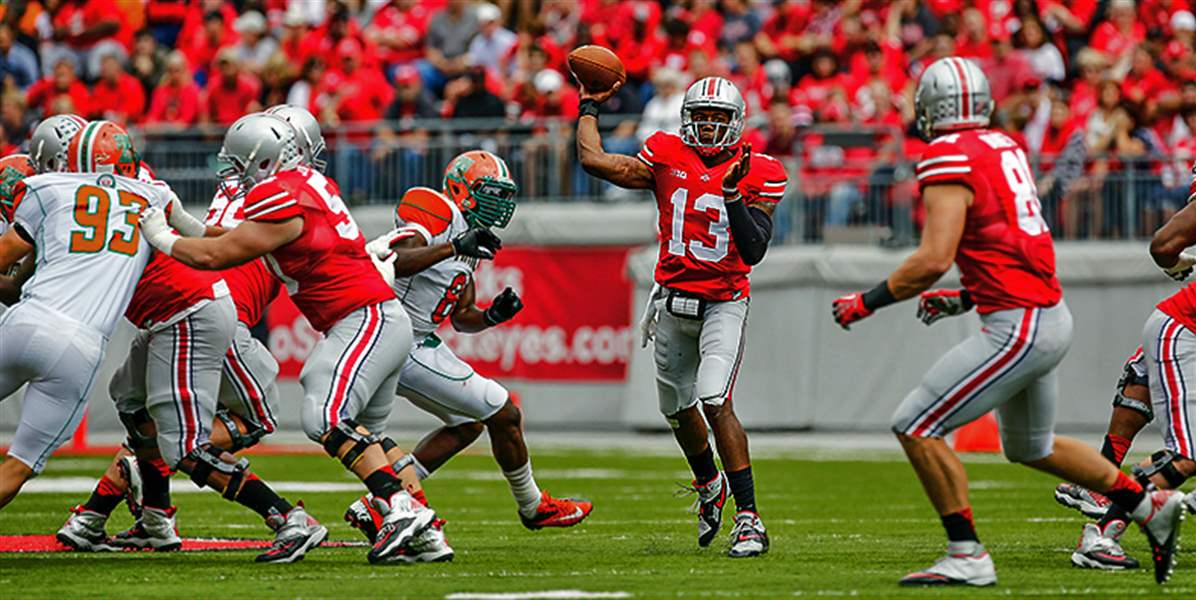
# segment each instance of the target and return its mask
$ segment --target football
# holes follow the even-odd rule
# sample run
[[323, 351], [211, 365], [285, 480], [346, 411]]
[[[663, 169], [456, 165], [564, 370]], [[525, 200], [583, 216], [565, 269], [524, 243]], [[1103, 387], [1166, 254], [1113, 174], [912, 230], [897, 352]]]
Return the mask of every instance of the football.
[[608, 90], [618, 83], [626, 82], [626, 72], [620, 59], [610, 50], [604, 47], [595, 45], [586, 45], [574, 49], [568, 56], [568, 62], [570, 70], [581, 85], [591, 92], [600, 92]]

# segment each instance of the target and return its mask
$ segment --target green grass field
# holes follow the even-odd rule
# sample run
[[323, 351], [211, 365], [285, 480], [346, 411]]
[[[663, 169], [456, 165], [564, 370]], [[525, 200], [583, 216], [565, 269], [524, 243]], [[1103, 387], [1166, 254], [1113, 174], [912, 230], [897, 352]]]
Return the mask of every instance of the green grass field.
[[[434, 508], [449, 520], [448, 539], [458, 552], [454, 563], [431, 565], [371, 567], [364, 548], [320, 548], [296, 565], [255, 566], [252, 552], [149, 554], [0, 554], [0, 592], [5, 598], [78, 597], [215, 598], [272, 597], [442, 598], [452, 593], [503, 593], [566, 590], [628, 594], [633, 597], [962, 597], [960, 589], [901, 589], [894, 584], [907, 571], [930, 564], [943, 549], [943, 533], [911, 471], [895, 452], [853, 461], [851, 455], [797, 454], [757, 459], [758, 500], [772, 539], [772, 551], [761, 559], [734, 561], [725, 557], [722, 539], [709, 549], [698, 549], [687, 500], [674, 498], [675, 482], [687, 479], [680, 457], [629, 450], [624, 452], [532, 451], [539, 483], [557, 495], [580, 495], [597, 504], [589, 520], [574, 529], [531, 532], [521, 528], [504, 481], [488, 455], [462, 455], [426, 484]], [[967, 591], [970, 597], [1024, 595], [1047, 596], [1196, 598], [1196, 555], [1184, 553], [1171, 584], [1156, 587], [1147, 569], [1122, 573], [1102, 573], [1071, 568], [1067, 557], [1079, 534], [1080, 517], [1053, 503], [1053, 479], [984, 456], [967, 460], [979, 533], [996, 560], [1000, 581], [995, 588]], [[180, 532], [186, 537], [270, 537], [259, 519], [248, 511], [207, 492], [178, 494]], [[27, 493], [0, 512], [0, 534], [49, 534], [62, 524], [68, 507], [85, 499], [85, 494]], [[255, 469], [270, 481], [350, 482], [338, 465], [324, 456], [262, 456], [252, 458]], [[352, 492], [302, 494], [311, 513], [330, 527], [331, 539], [358, 540], [340, 518]], [[107, 462], [101, 457], [57, 457], [42, 478], [95, 477]], [[1148, 548], [1135, 530], [1126, 535], [1126, 549], [1149, 565]], [[131, 520], [121, 506], [108, 527], [111, 533]], [[190, 482], [179, 478], [175, 489], [194, 488]]]

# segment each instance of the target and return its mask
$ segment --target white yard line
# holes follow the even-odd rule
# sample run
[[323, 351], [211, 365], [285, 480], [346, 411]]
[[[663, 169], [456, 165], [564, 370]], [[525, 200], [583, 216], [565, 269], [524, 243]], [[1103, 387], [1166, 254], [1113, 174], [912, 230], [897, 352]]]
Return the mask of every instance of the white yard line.
[[631, 598], [632, 594], [620, 591], [616, 592], [590, 592], [579, 590], [547, 590], [545, 591], [497, 593], [452, 593], [445, 596], [445, 600], [529, 600], [548, 599], [553, 600]]

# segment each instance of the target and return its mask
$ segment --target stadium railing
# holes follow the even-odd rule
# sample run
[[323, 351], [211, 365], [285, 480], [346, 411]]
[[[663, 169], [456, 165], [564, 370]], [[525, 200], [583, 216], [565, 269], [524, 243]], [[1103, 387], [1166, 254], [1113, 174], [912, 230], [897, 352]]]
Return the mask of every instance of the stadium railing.
[[[455, 154], [477, 147], [492, 151], [506, 159], [519, 186], [521, 202], [650, 202], [650, 193], [621, 190], [586, 175], [576, 160], [572, 120], [550, 119], [522, 122], [465, 119], [431, 120], [347, 124], [326, 129], [328, 169], [351, 204], [394, 203], [410, 186], [440, 187], [444, 167]], [[789, 191], [777, 212], [775, 238], [780, 243], [856, 242], [900, 246], [915, 243], [921, 219], [913, 157], [904, 155], [905, 132], [893, 127], [819, 126], [803, 129], [794, 139], [790, 154], [779, 156], [790, 173]], [[1073, 157], [1031, 156], [1045, 220], [1058, 239], [1137, 239], [1149, 236], [1185, 199], [1189, 166], [1169, 156], [1118, 157], [1088, 156], [1077, 162]], [[200, 127], [181, 130], [137, 129], [145, 160], [189, 203], [205, 204], [215, 189], [215, 175], [223, 128]], [[603, 115], [604, 141], [608, 151], [633, 155], [640, 143], [633, 133], [637, 115]]]

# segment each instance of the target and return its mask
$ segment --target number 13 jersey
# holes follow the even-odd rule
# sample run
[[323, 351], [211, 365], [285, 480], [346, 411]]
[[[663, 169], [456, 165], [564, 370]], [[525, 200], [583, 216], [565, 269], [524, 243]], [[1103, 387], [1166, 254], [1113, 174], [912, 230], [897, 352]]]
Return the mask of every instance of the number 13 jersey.
[[296, 306], [317, 331], [324, 332], [354, 310], [394, 299], [394, 293], [379, 274], [364, 249], [364, 237], [341, 199], [337, 185], [322, 174], [306, 167], [299, 167], [267, 178], [253, 187], [247, 194], [243, 208], [245, 221], [280, 222], [296, 217], [303, 217], [303, 228], [299, 237], [266, 255], [266, 261], [272, 272], [283, 282]]
[[957, 184], [968, 188], [974, 193], [955, 261], [961, 273], [961, 283], [969, 292], [981, 314], [1007, 309], [1055, 306], [1063, 295], [1055, 274], [1055, 258], [1051, 234], [1042, 214], [1036, 187], [1024, 151], [1003, 132], [985, 129], [973, 129], [941, 136], [930, 143], [916, 168], [919, 190], [934, 184]]
[[[477, 260], [465, 257], [451, 257], [409, 277], [396, 278], [395, 291], [411, 319], [416, 342], [437, 329], [454, 311], [464, 291], [472, 281]], [[387, 236], [391, 243], [410, 237], [420, 237], [430, 246], [450, 243], [453, 238], [468, 231], [469, 226], [456, 204], [433, 189], [416, 187], [407, 191], [396, 209], [396, 229]]]
[[23, 230], [35, 247], [36, 269], [32, 279], [23, 286], [22, 302], [30, 300], [89, 326], [105, 336], [109, 336], [124, 313], [146, 266], [151, 250], [138, 229], [140, 213], [147, 205], [166, 209], [174, 195], [169, 189], [110, 174], [64, 174], [54, 173], [30, 177], [18, 185], [15, 195], [14, 223]]
[[[710, 300], [721, 301], [739, 299], [749, 295], [749, 267], [740, 257], [731, 234], [722, 191], [722, 177], [739, 159], [742, 147], [735, 148], [732, 158], [708, 168], [698, 153], [673, 134], [657, 132], [647, 139], [637, 157], [653, 171], [661, 239], [655, 279], [660, 285]], [[749, 206], [764, 203], [774, 204], [782, 200], [787, 182], [785, 170], [779, 161], [765, 154], [752, 153], [748, 175], [739, 184], [740, 193]]]

